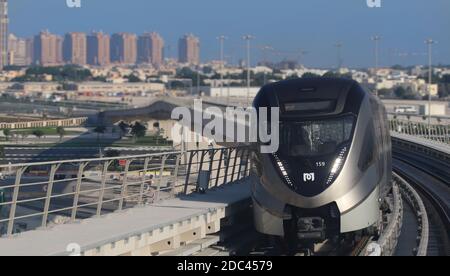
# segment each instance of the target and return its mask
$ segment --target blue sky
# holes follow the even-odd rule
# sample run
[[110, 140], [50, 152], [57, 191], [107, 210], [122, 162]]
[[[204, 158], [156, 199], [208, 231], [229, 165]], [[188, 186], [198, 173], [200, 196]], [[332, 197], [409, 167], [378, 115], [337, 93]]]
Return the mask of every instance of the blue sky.
[[30, 36], [44, 29], [61, 34], [70, 31], [81, 31], [102, 30], [109, 33], [123, 31], [140, 33], [146, 31], [158, 31], [166, 39], [166, 44], [171, 45], [171, 56], [176, 54], [177, 39], [185, 33], [191, 32], [201, 37], [202, 49], [202, 59], [206, 60], [218, 57], [219, 47], [216, 38], [220, 33], [229, 37], [226, 43], [226, 55], [235, 62], [245, 54], [241, 35], [249, 33], [255, 36], [253, 54], [254, 60], [261, 59], [261, 51], [257, 48], [264, 45], [270, 45], [278, 50], [279, 54], [271, 54], [270, 58], [294, 57], [289, 53], [303, 49], [309, 52], [304, 58], [304, 63], [310, 66], [331, 67], [336, 65], [336, 49], [332, 46], [338, 41], [342, 42], [344, 65], [354, 67], [369, 66], [373, 64], [373, 44], [369, 38], [374, 34], [380, 34], [383, 38], [381, 45], [381, 65], [400, 64], [421, 64], [426, 62], [424, 39], [431, 37], [439, 42], [435, 47], [435, 63], [450, 64], [450, 0], [382, 0], [382, 8], [368, 8], [365, 0], [171, 0], [82, 0], [82, 9], [73, 9], [66, 7], [66, 0], [10, 0], [10, 31], [21, 36]]

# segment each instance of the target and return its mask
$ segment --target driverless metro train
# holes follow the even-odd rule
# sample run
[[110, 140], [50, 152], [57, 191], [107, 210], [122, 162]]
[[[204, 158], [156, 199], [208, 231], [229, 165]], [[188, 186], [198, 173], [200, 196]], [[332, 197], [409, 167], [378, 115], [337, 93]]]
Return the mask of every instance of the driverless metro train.
[[252, 189], [255, 223], [258, 232], [271, 236], [280, 237], [289, 242], [295, 241], [296, 244], [321, 242], [325, 240], [338, 240], [356, 233], [376, 235], [381, 226], [382, 215], [381, 209], [387, 206], [385, 199], [391, 189], [391, 142], [386, 112], [384, 106], [378, 99], [367, 92], [356, 82], [352, 80], [327, 78], [306, 78], [279, 82], [264, 86], [254, 100], [254, 108], [269, 107], [278, 107], [280, 111], [279, 134], [279, 151], [265, 155], [256, 150], [253, 159], [253, 170], [257, 177]]

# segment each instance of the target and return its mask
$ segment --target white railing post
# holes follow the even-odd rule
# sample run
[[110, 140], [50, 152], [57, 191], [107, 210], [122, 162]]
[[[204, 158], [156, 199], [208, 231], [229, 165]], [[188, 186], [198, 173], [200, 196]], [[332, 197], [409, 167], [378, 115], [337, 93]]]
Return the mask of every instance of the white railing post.
[[160, 170], [159, 174], [159, 178], [157, 182], [157, 192], [155, 197], [155, 201], [159, 201], [160, 197], [161, 183], [162, 185], [164, 171], [165, 167], [166, 161], [168, 157], [169, 156], [165, 155], [162, 157]]
[[144, 192], [146, 181], [146, 176], [148, 168], [149, 162], [153, 159], [148, 157], [144, 159], [144, 166], [143, 170], [142, 181], [140, 187], [138, 202], [139, 205], [142, 205], [143, 203]]
[[85, 163], [80, 163], [79, 165], [77, 177], [77, 182], [76, 184], [74, 198], [72, 208], [71, 220], [72, 222], [76, 220], [77, 210], [78, 212], [78, 206], [81, 188], [83, 176], [83, 173], [85, 168], [89, 163], [87, 162]]
[[47, 191], [44, 208], [41, 227], [46, 227], [48, 222], [47, 223], [48, 218], [51, 201], [52, 198], [53, 188], [55, 177], [56, 172], [62, 164], [52, 164], [51, 168], [48, 185], [47, 187]]
[[7, 231], [7, 235], [10, 236], [13, 234], [15, 218], [16, 211], [17, 207], [17, 204], [20, 188], [22, 174], [26, 171], [27, 167], [22, 167], [24, 168], [19, 168], [16, 173], [16, 177], [15, 182], [13, 193], [11, 206], [9, 216], [8, 226]]
[[126, 163], [124, 173], [124, 177], [121, 189], [121, 193], [120, 197], [118, 210], [120, 211], [123, 210], [124, 201], [126, 196], [127, 196], [128, 178], [128, 174], [130, 165], [133, 161], [134, 160], [126, 160]]
[[108, 169], [112, 161], [104, 161], [103, 168], [102, 172], [101, 185], [99, 193], [98, 203], [97, 205], [96, 216], [100, 216], [103, 204], [103, 199], [104, 197], [106, 184], [107, 176]]
[[175, 196], [176, 191], [178, 184], [177, 186], [178, 181], [178, 177], [180, 166], [181, 158], [181, 154], [177, 154], [175, 167], [174, 174], [174, 178], [171, 191], [171, 195], [172, 197]]

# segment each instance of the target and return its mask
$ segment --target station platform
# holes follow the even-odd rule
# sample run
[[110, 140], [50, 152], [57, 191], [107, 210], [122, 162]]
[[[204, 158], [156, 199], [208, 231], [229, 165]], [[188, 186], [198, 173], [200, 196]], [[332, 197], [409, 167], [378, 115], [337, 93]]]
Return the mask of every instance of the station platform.
[[221, 220], [250, 206], [251, 180], [248, 178], [210, 190], [203, 194], [193, 194], [163, 201], [157, 204], [134, 208], [100, 217], [82, 220], [71, 224], [58, 225], [50, 228], [25, 232], [12, 237], [0, 239], [0, 256], [30, 256], [73, 255], [95, 256], [141, 255], [150, 256], [169, 250], [176, 249], [182, 245], [220, 231]]

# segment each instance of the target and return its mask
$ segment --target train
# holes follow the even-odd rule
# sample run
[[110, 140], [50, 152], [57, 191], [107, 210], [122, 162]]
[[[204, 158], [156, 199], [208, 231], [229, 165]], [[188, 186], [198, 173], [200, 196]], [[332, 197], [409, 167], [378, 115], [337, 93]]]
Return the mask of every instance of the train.
[[263, 86], [253, 101], [253, 106], [257, 111], [261, 108], [279, 108], [279, 146], [277, 151], [272, 153], [262, 153], [257, 149], [260, 145], [257, 141], [252, 163], [254, 179], [252, 186], [253, 211], [256, 231], [288, 244], [298, 246], [315, 244], [328, 240], [336, 242], [350, 237], [379, 234], [382, 229], [383, 212], [390, 207], [387, 199], [392, 187], [392, 147], [386, 109], [379, 99], [366, 90], [354, 80], [335, 78], [300, 78], [270, 84]]

